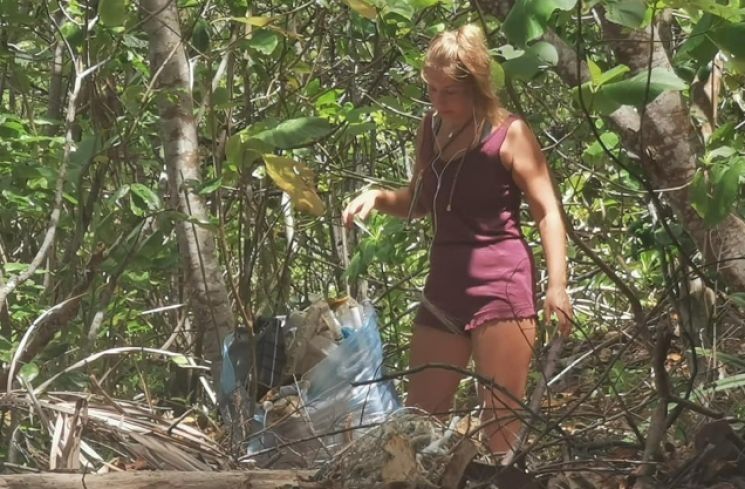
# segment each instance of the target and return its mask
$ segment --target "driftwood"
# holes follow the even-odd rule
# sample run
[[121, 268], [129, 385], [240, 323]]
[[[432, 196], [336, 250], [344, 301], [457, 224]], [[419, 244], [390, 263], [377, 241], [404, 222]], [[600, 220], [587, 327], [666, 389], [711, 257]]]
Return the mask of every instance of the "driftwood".
[[104, 475], [52, 473], [0, 476], [0, 489], [141, 489], [157, 488], [162, 489], [234, 489], [238, 488], [269, 489], [284, 487], [307, 489], [321, 488], [321, 484], [308, 481], [313, 471], [270, 470], [203, 472], [153, 471], [133, 471], [113, 473]]

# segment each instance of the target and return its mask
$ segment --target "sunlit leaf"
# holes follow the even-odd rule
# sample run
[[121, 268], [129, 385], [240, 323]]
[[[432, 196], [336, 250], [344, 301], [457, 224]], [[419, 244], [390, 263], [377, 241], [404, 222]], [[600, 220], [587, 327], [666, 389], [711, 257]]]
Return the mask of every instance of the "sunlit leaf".
[[602, 74], [602, 70], [592, 59], [588, 58], [587, 60], [588, 70], [590, 74], [592, 83], [594, 86], [598, 86], [600, 78]]
[[343, 0], [351, 9], [360, 15], [366, 18], [371, 20], [375, 20], [377, 16], [377, 11], [374, 6], [367, 2], [363, 0]]
[[271, 145], [276, 148], [283, 149], [290, 149], [305, 146], [326, 136], [332, 132], [334, 128], [327, 120], [317, 117], [301, 117], [303, 118], [292, 119], [284, 121], [273, 128], [266, 130], [254, 135], [254, 137]]
[[264, 27], [270, 24], [274, 21], [274, 17], [262, 16], [250, 16], [246, 17], [231, 17], [231, 20], [253, 26], [260, 27]]
[[18, 375], [22, 378], [27, 382], [32, 382], [38, 375], [40, 370], [37, 364], [33, 362], [29, 362], [22, 366], [18, 373]]
[[315, 192], [314, 175], [313, 171], [305, 165], [291, 159], [270, 154], [264, 154], [267, 172], [277, 186], [290, 195], [296, 209], [320, 217], [325, 211], [325, 205]]
[[98, 11], [101, 23], [108, 27], [118, 27], [123, 25], [127, 14], [128, 0], [99, 0], [98, 7]]

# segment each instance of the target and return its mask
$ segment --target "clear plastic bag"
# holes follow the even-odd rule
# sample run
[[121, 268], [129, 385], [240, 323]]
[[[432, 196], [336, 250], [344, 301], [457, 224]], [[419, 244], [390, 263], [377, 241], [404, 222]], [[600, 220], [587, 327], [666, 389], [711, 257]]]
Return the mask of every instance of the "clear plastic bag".
[[[344, 339], [330, 355], [315, 366], [302, 377], [310, 385], [304, 399], [307, 412], [316, 434], [321, 435], [335, 431], [346, 430], [351, 434], [355, 428], [380, 421], [400, 406], [400, 402], [391, 381], [379, 382], [355, 386], [351, 384], [377, 379], [383, 375], [383, 347], [378, 328], [377, 316], [372, 305], [368, 303], [363, 308], [360, 327], [353, 315], [343, 318], [342, 327]], [[328, 449], [351, 438], [349, 435], [341, 434], [325, 438], [325, 443]]]

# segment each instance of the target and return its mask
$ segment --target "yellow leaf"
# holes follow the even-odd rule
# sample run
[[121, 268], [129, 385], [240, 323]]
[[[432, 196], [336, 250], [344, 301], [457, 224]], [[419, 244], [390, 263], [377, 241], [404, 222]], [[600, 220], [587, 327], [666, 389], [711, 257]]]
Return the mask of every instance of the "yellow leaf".
[[363, 0], [344, 0], [345, 3], [353, 10], [359, 14], [371, 20], [375, 20], [377, 13], [376, 9], [370, 4]]
[[249, 16], [247, 17], [232, 17], [232, 20], [246, 24], [258, 27], [264, 27], [268, 25], [274, 21], [274, 18], [270, 17], [262, 16]]
[[305, 165], [291, 159], [270, 154], [264, 154], [263, 158], [269, 175], [278, 187], [290, 195], [296, 209], [320, 217], [325, 211], [325, 205], [315, 192], [314, 175], [313, 171]]
[[588, 69], [590, 73], [593, 85], [597, 86], [599, 81], [602, 74], [602, 70], [600, 68], [593, 60], [588, 57], [587, 60]]
[[388, 484], [398, 482], [414, 480], [417, 472], [417, 465], [415, 452], [408, 439], [398, 435], [393, 435], [387, 442], [383, 449], [391, 456], [381, 470], [381, 474], [384, 482]]

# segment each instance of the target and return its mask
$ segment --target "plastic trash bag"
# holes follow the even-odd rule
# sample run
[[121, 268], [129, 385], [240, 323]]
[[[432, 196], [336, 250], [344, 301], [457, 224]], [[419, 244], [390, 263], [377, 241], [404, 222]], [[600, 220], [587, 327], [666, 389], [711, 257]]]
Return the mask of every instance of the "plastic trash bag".
[[[356, 427], [380, 421], [387, 415], [400, 407], [400, 402], [391, 381], [378, 382], [365, 385], [353, 386], [354, 383], [377, 379], [383, 375], [383, 347], [378, 328], [377, 316], [371, 304], [367, 303], [364, 307], [360, 327], [354, 323], [358, 321], [343, 317], [342, 328], [345, 337], [336, 349], [303, 376], [303, 380], [308, 382], [309, 387], [304, 397], [306, 409], [314, 430], [318, 435], [344, 429], [352, 430]], [[326, 441], [328, 447], [342, 442], [350, 437], [338, 435]]]

